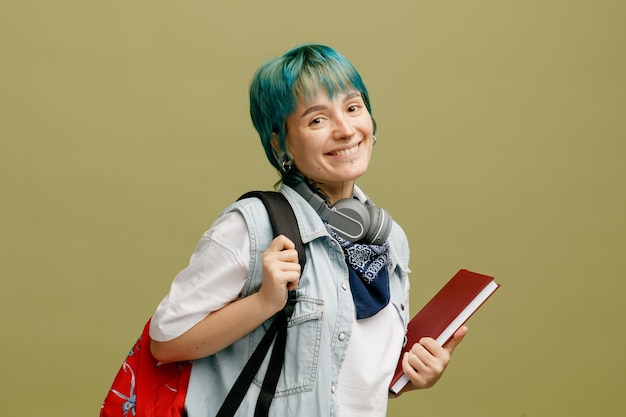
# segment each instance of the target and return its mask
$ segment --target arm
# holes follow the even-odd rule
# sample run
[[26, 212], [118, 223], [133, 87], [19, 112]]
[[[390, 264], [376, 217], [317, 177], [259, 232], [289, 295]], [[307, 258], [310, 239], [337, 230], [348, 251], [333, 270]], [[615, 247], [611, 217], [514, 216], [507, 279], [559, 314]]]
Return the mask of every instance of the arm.
[[404, 355], [402, 362], [403, 371], [408, 376], [412, 383], [407, 385], [404, 391], [428, 388], [432, 387], [440, 378], [445, 370], [456, 347], [463, 339], [468, 329], [465, 325], [456, 331], [450, 340], [440, 347], [433, 338], [422, 338], [418, 343], [414, 344], [411, 350]]
[[281, 235], [274, 239], [263, 255], [263, 282], [258, 293], [237, 300], [216, 311], [212, 312], [196, 325], [180, 336], [167, 342], [151, 341], [151, 352], [156, 359], [162, 362], [170, 362], [196, 359], [214, 354], [238, 340], [249, 333], [284, 307], [287, 297], [287, 291], [296, 288], [299, 280], [300, 272], [300, 266], [294, 244], [287, 238]]

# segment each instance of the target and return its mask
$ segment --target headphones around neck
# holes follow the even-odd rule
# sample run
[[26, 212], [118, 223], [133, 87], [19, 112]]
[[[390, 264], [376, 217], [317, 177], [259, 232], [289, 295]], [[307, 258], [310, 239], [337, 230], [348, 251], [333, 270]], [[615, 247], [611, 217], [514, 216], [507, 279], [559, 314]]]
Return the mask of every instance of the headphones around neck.
[[342, 199], [329, 206], [322, 197], [313, 191], [304, 181], [293, 187], [313, 208], [319, 215], [339, 236], [353, 243], [357, 243], [381, 245], [386, 242], [392, 227], [392, 219], [386, 211], [376, 206], [355, 186], [355, 193], [363, 197], [366, 203], [354, 198], [348, 198]]

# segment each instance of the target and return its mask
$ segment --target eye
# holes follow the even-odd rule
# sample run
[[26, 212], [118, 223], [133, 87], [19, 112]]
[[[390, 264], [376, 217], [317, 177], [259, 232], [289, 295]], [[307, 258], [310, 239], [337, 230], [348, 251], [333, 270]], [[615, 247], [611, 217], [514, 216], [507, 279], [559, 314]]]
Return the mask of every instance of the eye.
[[361, 109], [361, 105], [357, 104], [352, 104], [347, 107], [347, 112], [349, 113], [353, 113], [358, 111]]
[[319, 115], [312, 115], [308, 122], [308, 126], [314, 127], [318, 127], [324, 124], [324, 123], [327, 119], [326, 115], [321, 114], [317, 114]]

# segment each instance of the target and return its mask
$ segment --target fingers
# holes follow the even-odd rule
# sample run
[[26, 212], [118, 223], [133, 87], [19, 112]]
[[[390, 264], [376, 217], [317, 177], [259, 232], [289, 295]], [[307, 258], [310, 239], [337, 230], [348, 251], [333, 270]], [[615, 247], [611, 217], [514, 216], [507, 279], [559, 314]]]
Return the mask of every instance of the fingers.
[[461, 326], [453, 335], [442, 347], [449, 352], [450, 356], [454, 351], [456, 347], [460, 343], [461, 343], [465, 336], [468, 330], [467, 326]]
[[295, 249], [295, 245], [290, 239], [283, 235], [280, 235], [273, 239], [268, 248], [267, 251], [281, 251], [291, 249]]
[[292, 241], [283, 235], [280, 235], [273, 240], [263, 256], [264, 268], [268, 272], [276, 276], [276, 279], [283, 281], [284, 280], [288, 290], [296, 289], [300, 274], [300, 265], [298, 261], [298, 254]]
[[432, 387], [440, 378], [449, 360], [439, 358], [435, 356], [423, 345], [416, 343], [409, 352], [405, 353], [402, 363], [402, 367], [404, 372], [409, 378], [415, 387], [420, 389]]
[[415, 344], [410, 351], [411, 354], [417, 357], [419, 365], [423, 363], [422, 370], [427, 370], [434, 373], [442, 373], [450, 361], [450, 353], [439, 345], [437, 343], [433, 338], [423, 338], [420, 342]]
[[420, 341], [412, 346], [411, 350], [404, 355], [402, 363], [403, 370], [416, 388], [428, 388], [432, 386], [439, 380], [449, 363], [452, 353], [465, 336], [468, 327], [462, 326], [444, 346], [440, 346], [434, 339], [426, 337], [421, 339]]
[[284, 306], [287, 299], [287, 290], [292, 290], [297, 288], [300, 276], [300, 265], [298, 262], [298, 254], [292, 241], [281, 234], [273, 240], [267, 249], [263, 254], [263, 281], [260, 292], [265, 300], [272, 305], [274, 310], [279, 310]]

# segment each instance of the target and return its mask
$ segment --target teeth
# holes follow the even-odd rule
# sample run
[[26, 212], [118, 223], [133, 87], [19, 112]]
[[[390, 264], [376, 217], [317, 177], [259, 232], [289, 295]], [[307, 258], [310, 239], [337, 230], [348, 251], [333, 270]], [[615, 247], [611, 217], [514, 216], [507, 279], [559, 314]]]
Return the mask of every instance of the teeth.
[[348, 149], [341, 150], [334, 152], [332, 152], [332, 155], [341, 156], [347, 156], [357, 152], [358, 146], [358, 144], [353, 147]]

